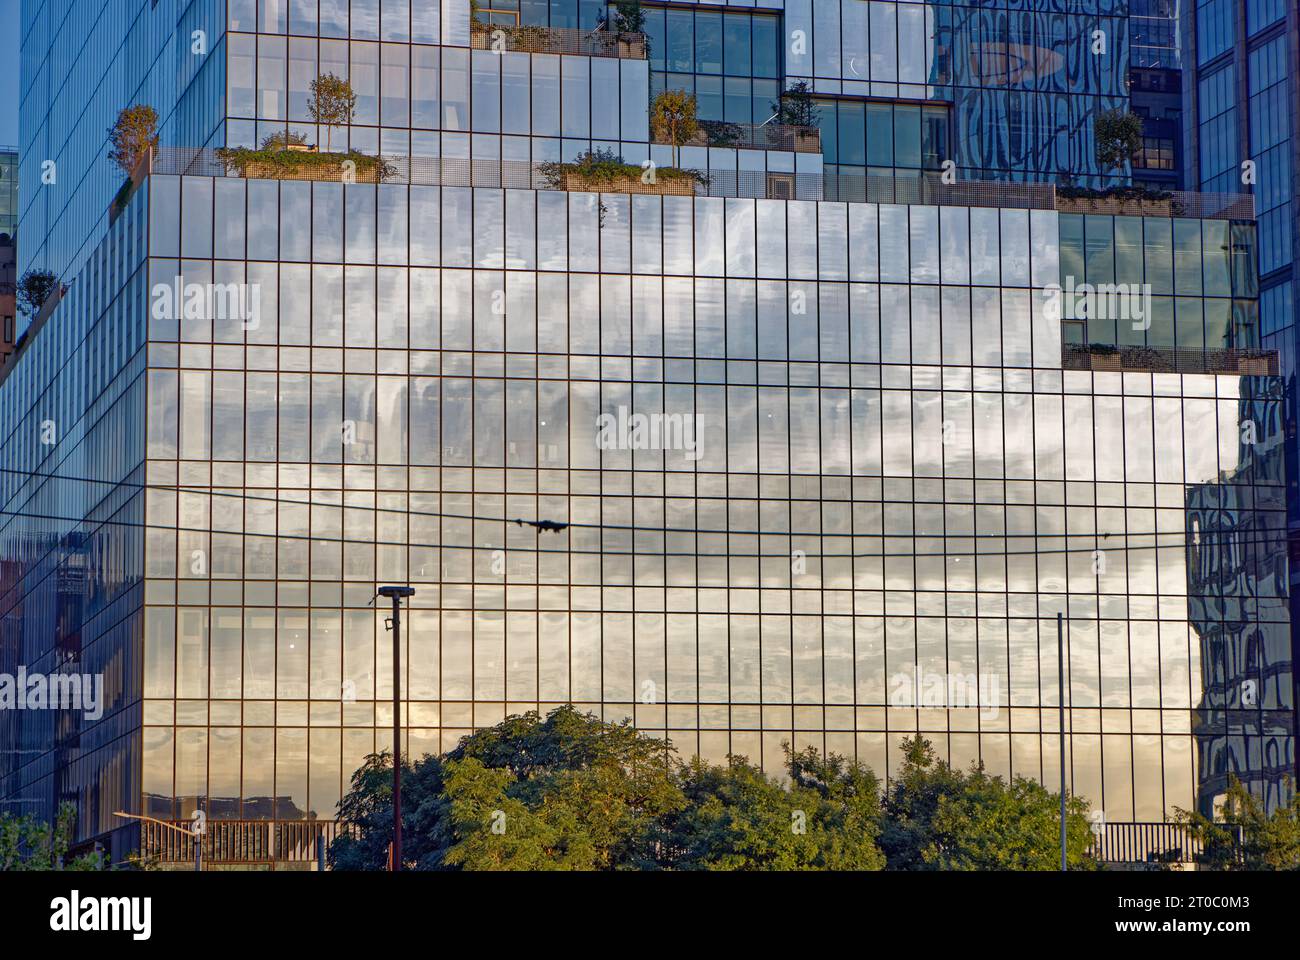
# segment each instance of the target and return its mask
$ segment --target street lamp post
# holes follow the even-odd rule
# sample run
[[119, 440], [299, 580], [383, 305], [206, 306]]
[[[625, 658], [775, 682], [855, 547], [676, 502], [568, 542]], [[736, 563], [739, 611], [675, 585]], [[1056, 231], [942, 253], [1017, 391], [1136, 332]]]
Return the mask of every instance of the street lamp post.
[[392, 599], [393, 663], [393, 757], [394, 769], [393, 790], [393, 837], [391, 869], [395, 873], [401, 870], [401, 796], [400, 737], [401, 723], [400, 700], [401, 693], [400, 682], [400, 650], [401, 598], [414, 596], [415, 591], [413, 587], [389, 585], [378, 588], [377, 595]]
[[1058, 612], [1057, 619], [1058, 649], [1058, 694], [1059, 716], [1060, 770], [1060, 863], [1062, 872], [1067, 871], [1067, 838], [1066, 761], [1064, 655], [1063, 613]]

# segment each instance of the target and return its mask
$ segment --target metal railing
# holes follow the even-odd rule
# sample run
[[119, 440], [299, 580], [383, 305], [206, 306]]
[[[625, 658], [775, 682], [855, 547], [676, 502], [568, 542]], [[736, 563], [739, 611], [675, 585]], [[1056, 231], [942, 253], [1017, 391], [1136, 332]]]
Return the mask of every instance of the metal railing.
[[475, 49], [546, 54], [569, 54], [587, 56], [645, 60], [648, 52], [646, 37], [643, 33], [620, 33], [615, 31], [557, 28], [529, 25], [516, 26], [487, 24], [473, 24], [469, 44]]
[[[206, 864], [271, 864], [277, 862], [309, 863], [317, 860], [317, 839], [323, 837], [326, 847], [338, 836], [353, 832], [349, 826], [332, 820], [228, 820], [208, 819], [202, 841], [202, 861]], [[141, 857], [165, 864], [175, 863], [194, 864], [194, 838], [170, 830], [158, 823], [141, 821]], [[181, 829], [188, 830], [193, 824], [188, 820], [166, 821]]]
[[[972, 181], [945, 183], [939, 174], [919, 173], [915, 176], [879, 176], [714, 169], [695, 189], [696, 196], [859, 202], [1059, 210], [1064, 202], [1051, 183]], [[553, 185], [528, 161], [511, 161], [385, 156], [383, 182], [416, 185], [526, 189], [576, 189], [573, 177]], [[150, 169], [155, 174], [241, 177], [238, 167], [221, 162], [213, 150], [162, 147], [156, 152]], [[1212, 219], [1253, 217], [1253, 197], [1243, 195], [1178, 193], [1183, 216]], [[355, 171], [349, 175], [342, 165], [313, 163], [273, 170], [275, 179], [338, 182], [353, 178], [362, 183], [375, 178], [369, 172]], [[589, 191], [601, 192], [595, 184]], [[1148, 216], [1169, 215], [1150, 212]]]
[[1279, 359], [1276, 351], [1259, 349], [1213, 349], [1201, 350], [1140, 346], [1109, 346], [1062, 343], [1062, 369], [1125, 372], [1153, 372], [1255, 376], [1279, 376]]
[[[1122, 822], [1104, 824], [1093, 836], [1089, 851], [1091, 858], [1105, 863], [1127, 864], [1196, 863], [1203, 850], [1203, 844], [1193, 836], [1186, 824], [1166, 822]], [[1240, 834], [1236, 845], [1240, 852]]]

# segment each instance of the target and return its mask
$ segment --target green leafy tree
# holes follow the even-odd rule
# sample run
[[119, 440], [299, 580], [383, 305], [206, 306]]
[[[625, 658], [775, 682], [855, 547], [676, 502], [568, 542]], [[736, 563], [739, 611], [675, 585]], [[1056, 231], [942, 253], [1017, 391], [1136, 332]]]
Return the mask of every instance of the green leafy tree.
[[158, 114], [151, 106], [139, 104], [121, 110], [114, 124], [109, 131], [110, 149], [109, 158], [122, 169], [128, 178], [132, 176], [141, 159], [158, 145], [157, 123]]
[[787, 787], [769, 778], [742, 758], [731, 756], [725, 768], [695, 760], [683, 770], [683, 786], [688, 806], [668, 823], [661, 850], [665, 866], [689, 870], [880, 870], [885, 861], [876, 845], [880, 815], [878, 781], [868, 769], [834, 755], [822, 759], [812, 748], [798, 753], [786, 752], [791, 784]]
[[22, 277], [17, 286], [17, 302], [20, 310], [29, 318], [35, 317], [49, 297], [58, 286], [58, 280], [53, 271], [30, 269]]
[[97, 852], [68, 859], [67, 855], [74, 832], [76, 820], [76, 806], [70, 802], [59, 806], [54, 825], [33, 816], [0, 815], [0, 871], [41, 871], [58, 870], [91, 871], [107, 869], [102, 853]]
[[646, 14], [639, 0], [618, 0], [614, 3], [615, 11], [614, 27], [620, 34], [643, 33], [646, 22]]
[[[891, 870], [1059, 870], [1059, 798], [1035, 781], [1016, 777], [1010, 783], [977, 767], [964, 774], [938, 759], [930, 744], [919, 736], [903, 741], [904, 761], [886, 799], [881, 844]], [[1091, 839], [1086, 804], [1080, 797], [1067, 798], [1067, 863], [1072, 870], [1093, 866], [1086, 853]]]
[[[955, 796], [941, 796], [932, 824], [933, 839], [924, 853], [927, 863], [944, 870], [983, 870], [1051, 871], [1060, 869], [1060, 822], [1059, 795], [1051, 793], [1035, 780], [1015, 776], [1009, 783], [978, 768], [967, 775], [964, 789]], [[1072, 869], [1092, 868], [1087, 853], [1091, 838], [1086, 804], [1081, 798], [1071, 797], [1067, 799], [1067, 865]]]
[[[685, 801], [673, 775], [677, 766], [669, 744], [642, 735], [628, 724], [608, 724], [566, 705], [542, 718], [536, 713], [510, 717], [494, 727], [476, 731], [443, 757], [425, 757], [403, 774], [403, 860], [418, 869], [607, 869], [654, 864], [657, 823]], [[355, 836], [338, 838], [331, 846], [331, 861], [341, 869], [384, 869], [391, 836], [391, 756], [375, 755], [353, 776], [351, 789], [340, 805], [340, 817], [354, 828]]]
[[1123, 110], [1118, 109], [1100, 112], [1094, 122], [1095, 155], [1098, 164], [1105, 170], [1122, 170], [1141, 149], [1143, 126], [1141, 117]]
[[673, 148], [674, 166], [679, 166], [679, 148], [691, 140], [698, 134], [697, 103], [695, 96], [680, 90], [669, 89], [660, 93], [652, 103], [650, 118], [652, 131], [659, 142], [671, 144]]
[[468, 870], [596, 870], [609, 866], [578, 802], [582, 792], [582, 776], [564, 776], [544, 789], [545, 801], [531, 805], [517, 795], [519, 783], [508, 768], [490, 768], [474, 757], [448, 763], [447, 795], [453, 843], [445, 853], [446, 863]]
[[1285, 871], [1300, 871], [1300, 796], [1293, 796], [1289, 802], [1267, 813], [1262, 803], [1234, 776], [1227, 789], [1221, 820], [1215, 821], [1193, 812], [1177, 810], [1177, 819], [1188, 825], [1190, 834], [1203, 845], [1197, 862], [1203, 867], [1212, 870]]
[[770, 105], [779, 123], [793, 126], [818, 127], [819, 121], [817, 106], [810, 84], [806, 81], [800, 80], [790, 85], [777, 101]]
[[332, 151], [332, 131], [335, 126], [350, 124], [355, 117], [357, 97], [349, 81], [338, 77], [330, 72], [317, 76], [311, 83], [311, 97], [307, 106], [308, 112], [314, 121], [325, 126], [327, 134], [327, 153]]
[[[530, 862], [538, 849], [572, 869], [602, 869], [647, 865], [653, 862], [656, 825], [664, 815], [681, 807], [685, 800], [673, 776], [678, 765], [669, 744], [640, 734], [629, 723], [609, 724], [566, 705], [553, 711], [543, 720], [536, 712], [513, 717], [468, 737], [447, 756], [448, 777], [455, 769], [458, 785], [471, 784], [483, 791], [489, 779], [469, 760], [488, 770], [506, 771], [509, 779], [491, 778], [500, 788], [490, 810], [484, 807], [481, 793], [448, 789], [455, 841], [446, 860], [468, 869], [495, 869], [506, 851], [527, 840], [520, 849]], [[505, 818], [482, 816], [500, 809]]]
[[[342, 834], [331, 843], [328, 853], [331, 868], [341, 870], [387, 870], [393, 823], [392, 787], [392, 754], [384, 751], [367, 756], [361, 767], [353, 773], [349, 791], [338, 804], [339, 820], [350, 828], [350, 833]], [[441, 853], [446, 844], [442, 829], [443, 768], [439, 757], [426, 756], [414, 764], [404, 757], [402, 769], [403, 866], [437, 870], [441, 865]]]

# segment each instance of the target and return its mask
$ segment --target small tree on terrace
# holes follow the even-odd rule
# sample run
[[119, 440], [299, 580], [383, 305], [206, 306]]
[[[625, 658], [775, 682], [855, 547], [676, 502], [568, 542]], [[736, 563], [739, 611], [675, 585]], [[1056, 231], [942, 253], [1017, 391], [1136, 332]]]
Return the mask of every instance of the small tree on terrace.
[[614, 25], [619, 34], [639, 33], [644, 32], [646, 15], [639, 0], [618, 0], [615, 4], [615, 14]]
[[31, 269], [27, 271], [19, 281], [17, 291], [18, 306], [27, 317], [31, 318], [35, 316], [58, 284], [57, 277], [51, 271]]
[[779, 123], [792, 126], [815, 127], [819, 126], [816, 103], [811, 88], [807, 81], [800, 80], [792, 84], [782, 95], [780, 99], [771, 105]]
[[109, 158], [123, 170], [127, 177], [132, 176], [141, 158], [158, 145], [157, 124], [157, 113], [151, 106], [138, 104], [121, 110], [116, 121], [109, 131], [111, 146]]
[[315, 122], [326, 126], [327, 138], [327, 152], [331, 152], [333, 126], [351, 123], [356, 114], [356, 96], [348, 80], [340, 78], [331, 73], [320, 75], [311, 82], [311, 99], [308, 104], [308, 112]]
[[697, 102], [695, 97], [682, 91], [669, 89], [662, 92], [655, 99], [651, 108], [651, 121], [652, 129], [657, 140], [673, 145], [674, 166], [678, 166], [679, 148], [698, 134]]
[[1121, 170], [1142, 148], [1142, 118], [1119, 109], [1101, 112], [1094, 121], [1095, 153], [1098, 164], [1105, 170]]

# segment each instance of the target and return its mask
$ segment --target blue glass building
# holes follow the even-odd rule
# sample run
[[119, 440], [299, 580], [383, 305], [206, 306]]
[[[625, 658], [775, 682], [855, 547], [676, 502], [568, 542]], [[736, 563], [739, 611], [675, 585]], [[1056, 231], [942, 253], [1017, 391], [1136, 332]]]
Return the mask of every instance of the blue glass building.
[[[1189, 51], [1185, 87], [1188, 185], [1199, 190], [1247, 190], [1254, 194], [1259, 227], [1260, 318], [1262, 343], [1279, 354], [1287, 398], [1286, 423], [1295, 424], [1297, 415], [1296, 375], [1300, 365], [1300, 346], [1296, 339], [1300, 212], [1296, 204], [1298, 94], [1295, 84], [1300, 15], [1294, 6], [1275, 0], [1213, 0], [1184, 7], [1181, 29]], [[1297, 445], [1288, 441], [1288, 511], [1291, 543], [1300, 543], [1300, 490], [1296, 487]], [[1294, 440], [1294, 427], [1288, 429], [1287, 440]], [[1292, 557], [1300, 551], [1292, 545]]]

